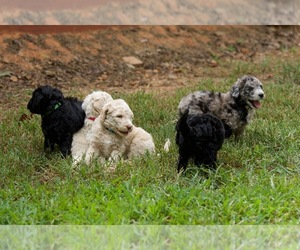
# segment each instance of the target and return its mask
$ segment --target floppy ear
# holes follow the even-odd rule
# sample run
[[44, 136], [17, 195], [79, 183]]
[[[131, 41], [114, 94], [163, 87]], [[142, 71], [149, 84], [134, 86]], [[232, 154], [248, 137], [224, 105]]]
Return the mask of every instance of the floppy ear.
[[231, 94], [233, 98], [238, 98], [240, 94], [239, 88], [237, 84], [236, 84], [232, 87]]
[[43, 95], [44, 95], [50, 100], [56, 100], [61, 101], [65, 98], [64, 97], [62, 93], [59, 89], [51, 87], [52, 86], [46, 85], [45, 86], [40, 88]]
[[51, 91], [51, 93], [49, 97], [52, 98], [50, 99], [54, 98], [59, 101], [61, 101], [65, 98], [64, 97], [62, 93], [59, 89], [55, 88]]
[[104, 122], [108, 113], [109, 109], [108, 105], [107, 107], [106, 105], [101, 111], [99, 116], [100, 116], [101, 123], [102, 122]]
[[96, 113], [100, 114], [102, 109], [102, 108], [96, 105], [98, 103], [93, 103], [93, 108]]
[[85, 112], [87, 108], [87, 106], [90, 101], [88, 98], [85, 98], [82, 104], [82, 108]]

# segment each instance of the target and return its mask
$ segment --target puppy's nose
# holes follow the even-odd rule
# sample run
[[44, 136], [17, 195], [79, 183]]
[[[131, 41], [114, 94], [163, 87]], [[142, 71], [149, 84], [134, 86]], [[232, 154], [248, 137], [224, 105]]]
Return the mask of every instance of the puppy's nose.
[[125, 126], [127, 127], [128, 131], [131, 131], [132, 127], [131, 125], [129, 125]]
[[260, 98], [264, 98], [264, 93], [260, 93], [259, 96]]

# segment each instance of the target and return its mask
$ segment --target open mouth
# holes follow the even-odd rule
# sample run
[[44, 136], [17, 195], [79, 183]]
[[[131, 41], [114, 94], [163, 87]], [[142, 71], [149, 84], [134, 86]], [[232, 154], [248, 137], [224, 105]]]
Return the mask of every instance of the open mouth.
[[126, 135], [130, 132], [126, 131], [128, 132], [118, 131], [122, 134]]
[[128, 135], [131, 130], [129, 131], [122, 131], [118, 130], [121, 134], [126, 135]]
[[252, 107], [256, 108], [257, 109], [261, 108], [262, 104], [257, 100], [249, 100], [250, 104], [251, 102]]

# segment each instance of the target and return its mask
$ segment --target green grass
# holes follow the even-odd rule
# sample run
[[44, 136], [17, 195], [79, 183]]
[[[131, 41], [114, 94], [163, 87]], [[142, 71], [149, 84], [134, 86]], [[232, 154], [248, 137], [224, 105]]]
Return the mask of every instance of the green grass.
[[[128, 102], [135, 115], [134, 123], [144, 128], [152, 134], [157, 148], [157, 155], [144, 157], [128, 162], [119, 162], [115, 173], [107, 173], [97, 161], [91, 166], [82, 165], [72, 168], [71, 158], [62, 160], [58, 152], [51, 154], [43, 152], [43, 138], [40, 126], [40, 117], [34, 116], [32, 120], [18, 122], [20, 115], [27, 112], [24, 106], [9, 110], [1, 109], [0, 182], [0, 224], [38, 225], [55, 224], [113, 225], [117, 224], [154, 225], [173, 225], [177, 224], [206, 225], [218, 225], [298, 224], [300, 220], [300, 188], [299, 184], [300, 170], [300, 159], [299, 155], [300, 135], [299, 123], [300, 105], [299, 67], [294, 64], [282, 63], [273, 68], [273, 73], [277, 76], [270, 80], [264, 80], [264, 89], [267, 96], [262, 108], [258, 110], [252, 123], [247, 128], [244, 137], [237, 141], [231, 139], [226, 141], [218, 156], [218, 168], [216, 172], [208, 172], [208, 178], [205, 173], [191, 164], [185, 175], [178, 175], [176, 171], [177, 151], [174, 128], [177, 115], [177, 105], [182, 96], [196, 89], [206, 89], [224, 91], [229, 89], [233, 81], [242, 74], [252, 71], [259, 76], [272, 68], [268, 59], [255, 67], [247, 63], [234, 65], [235, 70], [222, 80], [215, 81], [211, 79], [203, 80], [193, 87], [178, 90], [174, 95], [159, 95], [154, 93], [114, 94], [114, 98], [123, 98]], [[163, 148], [166, 138], [171, 138], [171, 152], [164, 152]], [[30, 92], [24, 98], [29, 98]]]

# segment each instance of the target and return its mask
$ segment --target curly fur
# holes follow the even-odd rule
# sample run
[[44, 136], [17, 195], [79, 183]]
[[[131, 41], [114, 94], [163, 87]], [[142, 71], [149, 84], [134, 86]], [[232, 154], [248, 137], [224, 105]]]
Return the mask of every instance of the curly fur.
[[132, 131], [133, 127], [132, 121], [133, 119], [133, 113], [128, 105], [124, 100], [120, 99], [116, 99], [108, 102], [104, 106], [99, 115], [94, 122], [90, 131], [87, 136], [89, 144], [86, 154], [85, 160], [88, 164], [94, 156], [97, 158], [103, 163], [107, 160], [112, 161], [117, 161], [125, 156], [126, 151], [129, 142], [126, 139], [127, 135]]
[[86, 96], [82, 104], [82, 109], [84, 110], [86, 114], [86, 118], [94, 118], [98, 117], [105, 103], [106, 104], [108, 102], [113, 100], [112, 96], [106, 92], [104, 91], [95, 91], [90, 94]]
[[41, 115], [42, 118], [41, 123], [42, 131], [44, 135], [44, 148], [54, 150], [54, 145], [58, 144], [60, 148], [60, 151], [65, 158], [70, 153], [73, 134], [79, 130], [84, 125], [85, 113], [81, 107], [82, 102], [77, 100], [76, 98], [68, 97], [65, 98], [60, 90], [47, 85], [36, 88], [33, 92], [32, 97], [28, 102], [27, 107], [31, 113]]
[[211, 114], [217, 117], [224, 123], [226, 130], [226, 138], [233, 134], [238, 137], [244, 132], [246, 125], [250, 123], [257, 108], [260, 108], [261, 104], [260, 102], [265, 97], [262, 84], [258, 79], [250, 75], [245, 75], [238, 80], [227, 93], [223, 93], [206, 91], [196, 91], [182, 98], [178, 106], [179, 116], [182, 116], [187, 109], [190, 114]]
[[130, 159], [136, 157], [141, 156], [147, 153], [147, 152], [151, 154], [155, 153], [155, 145], [152, 136], [142, 128], [140, 127], [135, 127], [134, 124], [131, 132], [130, 132], [126, 138], [128, 146], [128, 149], [126, 153], [126, 158]]
[[179, 172], [186, 169], [189, 159], [193, 158], [195, 165], [199, 166], [204, 165], [211, 169], [215, 169], [215, 165], [217, 160], [217, 153], [221, 148], [223, 144], [225, 136], [225, 130], [222, 122], [217, 118], [211, 115], [207, 114], [190, 115], [187, 109], [184, 114], [179, 119], [176, 125], [176, 143], [179, 149], [178, 165], [177, 167]]
[[83, 127], [77, 132], [73, 135], [73, 139], [71, 151], [73, 160], [75, 164], [80, 161], [85, 154], [87, 150], [88, 146], [87, 135], [93, 124], [95, 119], [98, 117], [104, 105], [108, 102], [114, 100], [109, 93], [102, 91], [95, 91], [90, 94], [86, 96], [82, 104], [82, 108], [85, 112], [86, 116]]

